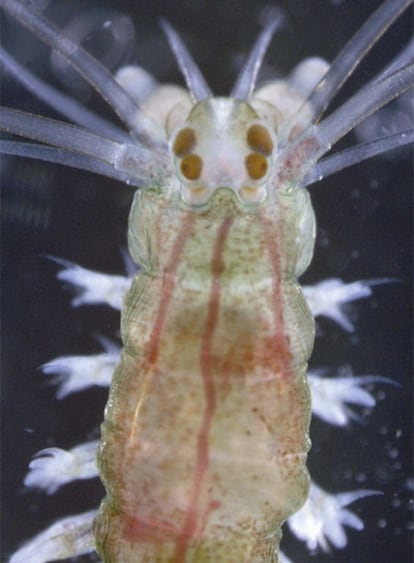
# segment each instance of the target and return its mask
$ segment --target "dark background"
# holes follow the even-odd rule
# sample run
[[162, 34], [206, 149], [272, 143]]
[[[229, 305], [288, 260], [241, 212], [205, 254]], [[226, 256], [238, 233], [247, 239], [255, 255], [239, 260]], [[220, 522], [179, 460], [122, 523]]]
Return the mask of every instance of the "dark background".
[[[115, 274], [124, 271], [120, 248], [125, 245], [125, 230], [131, 191], [117, 183], [63, 167], [3, 157], [2, 202], [2, 555], [5, 559], [13, 549], [59, 517], [96, 507], [103, 493], [98, 481], [79, 482], [66, 486], [52, 496], [23, 489], [22, 482], [31, 456], [42, 448], [53, 445], [68, 448], [97, 435], [107, 392], [96, 388], [57, 402], [54, 391], [37, 368], [43, 363], [59, 355], [97, 353], [96, 334], [115, 335], [119, 325], [116, 313], [97, 307], [73, 310], [69, 304], [71, 296], [54, 278], [58, 267], [44, 257], [48, 254], [72, 260], [88, 268]], [[339, 277], [345, 281], [388, 277], [396, 281], [376, 288], [373, 297], [352, 307], [357, 330], [351, 336], [329, 321], [319, 321], [312, 367], [351, 367], [356, 374], [380, 374], [399, 384], [374, 386], [378, 406], [361, 421], [341, 430], [316, 421], [312, 425], [313, 449], [308, 461], [312, 476], [321, 487], [333, 492], [365, 488], [382, 490], [384, 494], [357, 502], [350, 508], [363, 519], [366, 529], [362, 532], [348, 531], [349, 547], [329, 554], [310, 554], [286, 531], [285, 551], [295, 563], [306, 561], [376, 563], [411, 560], [413, 554], [412, 533], [413, 524], [412, 421], [412, 170], [409, 149], [356, 166], [311, 188], [320, 230], [314, 262], [302, 281], [311, 284], [328, 277]], [[221, 95], [229, 93], [242, 60], [260, 29], [261, 13], [273, 5], [262, 1], [122, 1], [53, 1], [45, 13], [60, 24], [98, 5], [131, 15], [138, 36], [126, 57], [129, 62], [138, 62], [162, 81], [182, 82], [158, 23], [160, 15], [166, 17], [181, 32], [214, 92]], [[264, 67], [265, 77], [285, 73], [306, 56], [317, 54], [331, 60], [380, 2], [368, 1], [289, 0], [278, 3], [286, 15], [286, 23], [271, 45]], [[411, 15], [406, 15], [388, 33], [334, 103], [344, 100], [404, 46], [412, 30]], [[47, 80], [59, 85], [49, 66], [47, 50], [3, 16], [2, 35], [10, 50]], [[2, 72], [4, 104], [47, 115], [55, 115]], [[77, 95], [93, 108], [111, 115], [95, 95], [83, 90]], [[394, 118], [405, 122], [407, 118], [396, 113]]]

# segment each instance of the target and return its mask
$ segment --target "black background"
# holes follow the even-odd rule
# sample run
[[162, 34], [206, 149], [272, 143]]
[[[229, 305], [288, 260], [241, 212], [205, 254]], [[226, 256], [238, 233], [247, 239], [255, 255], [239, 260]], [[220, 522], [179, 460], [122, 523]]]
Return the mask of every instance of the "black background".
[[[88, 268], [119, 274], [124, 269], [119, 249], [125, 245], [125, 230], [131, 191], [126, 187], [94, 175], [45, 164], [4, 157], [2, 181], [2, 490], [2, 554], [4, 558], [24, 540], [62, 516], [96, 507], [103, 493], [98, 481], [79, 482], [65, 487], [53, 496], [23, 489], [22, 483], [31, 454], [51, 444], [67, 448], [97, 435], [107, 392], [96, 388], [57, 402], [55, 391], [36, 368], [47, 360], [63, 354], [93, 353], [99, 350], [94, 334], [116, 335], [118, 324], [117, 314], [99, 307], [72, 309], [69, 304], [71, 295], [54, 278], [58, 267], [43, 256], [48, 254], [72, 260]], [[366, 529], [362, 532], [349, 531], [349, 547], [329, 554], [310, 554], [286, 530], [285, 549], [294, 562], [369, 562], [410, 561], [412, 556], [413, 501], [412, 446], [412, 169], [409, 149], [385, 158], [378, 158], [338, 174], [311, 189], [318, 220], [319, 235], [314, 262], [302, 281], [311, 284], [328, 277], [339, 277], [345, 281], [388, 277], [397, 281], [376, 288], [372, 299], [361, 302], [353, 308], [356, 332], [351, 336], [329, 321], [320, 321], [312, 366], [351, 367], [356, 374], [381, 374], [399, 385], [375, 385], [378, 406], [360, 422], [339, 430], [314, 420], [312, 427], [313, 449], [309, 458], [310, 473], [319, 485], [332, 492], [365, 488], [382, 490], [385, 494], [357, 502], [350, 508], [363, 519]], [[179, 29], [214, 92], [222, 96], [230, 91], [240, 64], [259, 31], [261, 14], [272, 4], [261, 1], [122, 1], [53, 1], [45, 13], [60, 24], [98, 5], [130, 14], [138, 33], [128, 61], [140, 63], [161, 81], [182, 82], [158, 23], [160, 15], [167, 18]], [[286, 23], [271, 45], [264, 67], [265, 77], [286, 72], [305, 57], [316, 54], [331, 60], [380, 2], [364, 1], [291, 0], [277, 3], [285, 11]], [[409, 14], [391, 29], [334, 103], [344, 100], [405, 45], [413, 25]], [[46, 79], [58, 85], [49, 68], [47, 50], [3, 16], [3, 40], [18, 57]], [[4, 104], [47, 115], [55, 114], [13, 82], [7, 74], [2, 74]], [[95, 95], [82, 92], [85, 104], [111, 115]]]

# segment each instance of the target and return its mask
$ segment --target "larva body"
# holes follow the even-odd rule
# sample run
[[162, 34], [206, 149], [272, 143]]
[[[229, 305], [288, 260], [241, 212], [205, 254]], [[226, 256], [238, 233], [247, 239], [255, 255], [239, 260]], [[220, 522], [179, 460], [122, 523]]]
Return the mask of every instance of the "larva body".
[[[220, 389], [212, 394], [206, 393], [206, 389], [199, 383], [205, 381], [205, 376], [210, 368], [206, 369], [201, 359], [201, 354], [209, 348], [216, 345], [216, 340], [220, 342], [220, 346], [225, 346], [225, 335], [230, 333], [237, 343], [237, 338], [238, 332], [234, 329], [235, 325], [228, 321], [228, 325], [223, 324], [223, 327], [216, 326], [215, 331], [206, 330], [205, 320], [210, 312], [212, 316], [214, 307], [213, 305], [215, 297], [210, 299], [212, 286], [218, 286], [219, 290], [220, 299], [228, 299], [232, 298], [237, 299], [237, 295], [232, 293], [229, 288], [229, 284], [224, 279], [222, 272], [214, 274], [214, 269], [212, 266], [214, 262], [213, 254], [215, 250], [222, 243], [222, 248], [217, 251], [223, 258], [226, 263], [227, 258], [231, 254], [227, 254], [225, 250], [226, 245], [235, 246], [233, 237], [235, 236], [239, 229], [243, 236], [247, 236], [247, 230], [243, 233], [241, 223], [239, 223], [238, 206], [237, 200], [233, 196], [228, 198], [227, 202], [228, 206], [223, 208], [229, 210], [229, 215], [224, 215], [216, 218], [216, 223], [212, 222], [214, 228], [211, 233], [211, 239], [208, 240], [206, 256], [203, 256], [204, 264], [207, 270], [204, 279], [208, 287], [204, 287], [204, 307], [199, 318], [194, 315], [193, 318], [198, 322], [193, 322], [191, 326], [193, 329], [190, 340], [188, 344], [188, 352], [192, 359], [192, 364], [193, 370], [191, 376], [191, 383], [194, 384], [198, 379], [198, 388], [193, 393], [197, 398], [195, 404], [198, 405], [198, 412], [194, 413], [194, 423], [191, 428], [193, 444], [200, 438], [200, 433], [202, 429], [206, 430], [210, 430], [209, 425], [205, 426], [203, 422], [208, 414], [212, 412], [211, 407], [212, 396], [215, 401], [218, 397], [221, 401], [225, 401], [226, 394], [231, 394], [231, 389]], [[217, 503], [216, 495], [212, 495], [211, 498], [203, 494], [203, 487], [199, 488], [196, 496], [191, 496], [190, 485], [193, 484], [197, 475], [197, 459], [200, 464], [200, 460], [193, 447], [188, 448], [189, 456], [193, 461], [188, 463], [189, 469], [188, 473], [189, 477], [185, 479], [188, 485], [187, 490], [183, 491], [177, 502], [177, 514], [180, 514], [180, 517], [167, 517], [168, 523], [165, 528], [156, 515], [152, 516], [152, 508], [149, 508], [142, 520], [138, 510], [137, 527], [132, 519], [128, 521], [131, 543], [134, 544], [134, 549], [142, 548], [142, 544], [150, 545], [149, 550], [153, 549], [154, 545], [154, 540], [158, 540], [160, 536], [159, 531], [161, 528], [162, 544], [167, 535], [172, 540], [166, 544], [165, 549], [171, 553], [176, 554], [184, 553], [188, 558], [192, 555], [192, 551], [194, 543], [200, 542], [201, 530], [206, 531], [208, 527], [204, 522], [205, 519], [214, 524], [217, 519], [224, 518], [220, 511], [221, 507]], [[141, 354], [140, 350], [144, 350], [146, 354], [151, 354], [150, 338], [156, 324], [158, 316], [163, 305], [163, 300], [168, 293], [165, 289], [160, 279], [157, 279], [158, 274], [151, 270], [151, 274], [141, 272], [138, 279], [135, 283], [132, 292], [136, 291], [136, 287], [139, 286], [138, 293], [145, 302], [151, 302], [152, 312], [152, 317], [148, 312], [148, 318], [144, 312], [139, 315], [139, 318], [146, 318], [148, 322], [145, 323], [145, 331], [139, 331], [139, 334], [134, 334], [135, 321], [128, 324], [127, 320], [124, 321], [124, 336], [128, 341], [135, 342], [127, 350], [124, 355], [126, 359], [129, 350], [131, 350], [131, 355], [134, 356], [134, 370], [137, 369], [137, 361], [135, 356]], [[275, 250], [279, 249], [278, 244], [272, 249], [268, 238], [263, 239], [263, 244], [267, 244], [267, 267], [271, 269], [268, 272], [268, 280], [267, 284], [263, 282], [259, 287], [255, 287], [250, 296], [246, 300], [258, 325], [261, 323], [265, 324], [269, 322], [273, 322], [274, 326], [283, 324], [275, 317], [271, 317], [267, 320], [263, 321], [257, 309], [257, 303], [259, 295], [263, 294], [263, 299], [265, 299], [266, 291], [268, 300], [272, 297], [279, 305], [282, 312], [281, 317], [285, 317], [285, 310], [295, 316], [298, 310], [302, 312], [301, 299], [296, 286], [291, 286], [292, 291], [296, 296], [296, 298], [287, 299], [283, 288], [279, 299], [275, 299], [272, 290], [272, 284], [279, 274], [278, 267], [275, 266]], [[335, 274], [338, 270], [344, 278], [350, 280], [361, 277], [367, 277], [372, 276], [372, 271], [376, 277], [388, 276], [403, 277], [400, 273], [405, 271], [399, 260], [394, 257], [394, 263], [399, 267], [388, 269], [386, 262], [382, 262], [381, 268], [371, 270], [367, 267], [362, 269], [360, 273], [354, 273], [351, 261], [348, 257], [347, 251], [342, 250], [340, 245], [329, 260], [333, 265], [329, 267], [331, 274]], [[117, 438], [116, 432], [113, 431], [113, 428], [109, 428], [105, 433], [108, 438], [107, 442], [111, 442], [111, 437], [113, 437], [113, 444], [109, 444], [107, 451], [109, 453], [105, 455], [105, 447], [101, 459], [101, 465], [103, 477], [107, 482], [108, 491], [111, 492], [111, 486], [110, 482], [114, 481], [113, 489], [117, 491], [114, 497], [122, 496], [123, 482], [120, 486], [117, 480], [119, 474], [123, 473], [127, 463], [119, 461], [119, 465], [115, 465], [114, 474], [110, 467], [106, 475], [106, 468], [107, 460], [117, 460], [125, 455], [125, 450], [128, 450], [134, 459], [134, 447], [129, 449], [124, 447], [125, 442]], [[185, 413], [181, 413], [176, 412], [177, 405], [181, 404], [183, 409], [188, 408], [192, 405], [185, 394], [185, 389], [180, 389], [176, 397], [176, 402], [171, 393], [171, 403], [164, 409], [164, 404], [161, 400], [163, 390], [159, 388], [156, 381], [159, 376], [158, 371], [159, 367], [152, 357], [153, 363], [149, 371], [142, 370], [142, 373], [148, 373], [151, 380], [151, 384], [155, 386], [159, 394], [148, 395], [139, 391], [138, 395], [144, 400], [148, 400], [148, 404], [147, 408], [153, 408], [151, 401], [158, 402], [153, 411], [155, 418], [165, 412], [170, 412], [170, 416], [180, 416]], [[165, 308], [166, 316], [165, 320], [166, 324], [160, 333], [160, 340], [158, 344], [162, 350], [162, 356], [166, 358], [168, 357], [170, 350], [169, 344], [174, 345], [174, 349], [178, 349], [171, 335], [175, 334], [180, 344], [184, 338], [180, 335], [180, 331], [175, 327], [174, 322], [177, 314], [175, 308], [183, 304], [176, 301], [179, 291], [182, 291], [181, 295], [184, 296], [188, 290], [184, 284], [180, 284], [180, 290], [178, 291], [174, 288], [171, 292], [170, 297], [171, 299]], [[156, 261], [162, 259], [167, 266], [180, 269], [184, 272], [185, 264], [190, 261], [185, 259], [185, 252], [173, 266], [172, 258], [173, 254], [174, 242], [177, 243], [179, 227], [177, 225], [177, 236], [175, 237], [168, 234], [167, 239], [168, 246], [165, 247], [159, 243], [155, 253], [151, 247], [152, 254], [150, 258]], [[285, 515], [294, 510], [294, 507], [303, 502], [306, 485], [304, 478], [304, 474], [301, 466], [297, 466], [298, 481], [294, 484], [292, 483], [292, 495], [289, 501], [285, 503], [284, 507], [279, 510], [284, 511], [284, 515], [280, 514], [280, 520], [284, 519]], [[307, 450], [306, 437], [307, 413], [308, 407], [304, 404], [300, 404], [297, 411], [302, 420], [298, 421], [298, 425], [294, 432], [294, 437], [296, 442], [294, 450], [296, 453], [296, 446], [300, 443], [298, 449], [301, 455], [305, 454]], [[306, 362], [307, 353], [299, 354], [295, 347], [294, 360], [295, 358], [294, 367], [296, 371], [294, 378], [298, 383], [298, 389], [292, 389], [290, 393], [297, 393], [298, 397], [302, 397], [305, 404], [306, 394], [306, 384], [300, 380], [300, 375], [303, 371], [302, 363]], [[132, 418], [129, 410], [125, 408], [126, 402], [126, 398], [130, 399], [129, 387], [126, 386], [122, 392], [122, 387], [116, 387], [116, 390], [112, 392], [112, 396], [120, 400], [120, 409], [122, 414], [124, 410], [129, 413], [126, 417], [130, 422]], [[277, 513], [279, 509], [275, 509], [276, 503], [273, 506], [273, 513], [271, 518], [273, 529], [273, 536], [271, 540], [268, 544], [270, 546], [272, 541], [273, 545], [277, 543], [276, 539], [279, 533], [277, 529], [279, 525], [278, 521], [279, 519]], [[354, 468], [359, 467], [360, 463], [355, 460], [348, 462], [348, 458], [344, 450], [340, 462], [341, 468], [340, 473], [345, 472], [350, 465]], [[258, 440], [252, 436], [250, 443], [247, 438], [243, 443], [243, 448], [248, 449], [247, 456], [252, 459], [254, 448], [259, 448]], [[307, 339], [308, 337], [312, 340], [312, 332], [311, 323], [306, 315], [304, 308], [302, 313], [306, 319], [306, 329], [302, 328], [300, 332], [300, 338]], [[252, 260], [249, 270], [257, 267], [258, 253], [253, 251], [250, 255], [246, 250], [246, 254], [243, 254], [243, 260], [246, 266], [249, 260]], [[67, 437], [63, 437], [56, 441], [56, 444], [71, 447], [73, 443], [71, 424], [68, 427]], [[16, 534], [17, 538], [12, 542], [14, 548], [22, 536], [30, 536], [36, 531], [45, 526], [40, 524], [33, 525], [32, 530], [28, 533], [23, 533], [20, 531]], [[260, 340], [256, 336], [250, 341], [250, 345], [255, 351], [256, 357], [260, 359], [262, 354]], [[55, 246], [48, 243], [47, 252], [59, 256], [71, 257], [70, 250], [69, 253], [62, 252], [58, 249], [58, 245]], [[365, 486], [372, 488], [382, 489], [381, 482], [375, 483], [375, 477], [374, 469], [368, 463], [368, 472], [373, 471], [374, 479], [368, 480]], [[354, 488], [361, 485], [356, 485], [353, 481], [348, 488], [346, 480], [340, 484], [332, 484], [332, 490], [344, 490], [350, 488]], [[118, 373], [116, 380], [121, 386], [126, 384], [126, 371], [122, 368], [118, 368]], [[376, 369], [371, 370], [370, 366], [365, 367], [365, 373], [370, 371], [375, 373], [379, 372], [383, 374], [389, 375], [391, 371], [387, 368], [383, 369], [381, 365]], [[155, 219], [155, 232], [151, 233], [155, 240], [160, 240], [161, 233], [162, 229], [159, 224]], [[273, 387], [273, 391], [269, 391], [270, 396], [273, 392], [276, 396], [278, 386], [280, 390], [280, 382], [266, 382], [265, 387]], [[245, 397], [240, 396], [235, 403], [241, 406], [245, 405], [248, 409], [252, 408], [252, 402], [248, 401], [244, 401]], [[180, 438], [180, 432], [177, 432], [173, 439], [177, 440], [171, 445], [171, 449], [178, 448], [178, 444], [182, 447], [182, 441]], [[157, 196], [156, 189], [153, 194], [150, 189], [149, 191], [140, 193], [144, 200], [146, 196], [149, 201]], [[329, 213], [326, 215], [332, 215], [332, 211], [337, 209], [338, 202], [335, 195], [329, 206]], [[45, 351], [42, 356], [40, 351], [35, 362], [37, 365], [51, 355]], [[262, 235], [265, 228], [265, 223], [258, 221], [258, 233], [256, 233], [259, 240]], [[161, 487], [156, 488], [156, 493], [162, 501], [165, 491], [162, 486], [162, 479], [156, 482], [161, 483]], [[255, 377], [255, 381], [261, 380], [261, 374], [252, 369], [248, 371], [250, 375]], [[125, 537], [125, 533], [128, 532], [128, 527], [123, 524], [120, 526], [119, 537]], [[147, 420], [147, 426], [146, 431], [151, 433], [150, 417], [143, 417], [144, 429]], [[281, 431], [281, 437], [288, 442], [290, 442], [288, 428]], [[45, 445], [45, 441], [35, 445], [31, 444], [30, 448], [32, 453]], [[169, 369], [171, 366], [171, 361], [175, 365], [173, 360], [164, 360], [168, 363], [165, 368], [163, 366], [162, 371], [171, 373], [174, 371]], [[316, 199], [321, 200], [326, 199], [328, 202], [330, 195], [317, 192]], [[239, 359], [238, 355], [239, 351], [233, 353], [234, 366], [240, 361], [245, 361], [245, 357]], [[82, 508], [74, 508], [72, 511], [84, 510], [92, 506], [91, 502], [85, 503], [82, 498], [83, 505]], [[118, 420], [120, 415], [116, 414], [116, 409], [111, 414], [109, 410], [108, 415], [110, 421], [114, 420]], [[294, 252], [291, 253], [287, 246], [283, 245], [283, 256], [293, 256]], [[169, 204], [171, 209], [175, 209], [178, 215], [180, 208], [176, 201]], [[190, 526], [189, 522], [193, 513], [190, 511], [197, 505], [199, 509], [192, 521]], [[159, 501], [156, 502], [163, 505], [161, 511], [165, 510], [167, 511], [171, 509], [171, 505], [166, 501], [165, 505]], [[156, 456], [148, 457], [148, 467], [152, 467], [151, 463], [157, 463]], [[273, 422], [278, 423], [282, 416], [278, 417], [278, 413], [272, 412]], [[340, 214], [336, 216], [333, 231], [342, 219]], [[322, 477], [331, 471], [326, 468], [325, 471], [321, 471], [321, 478], [320, 482], [326, 484]], [[254, 216], [257, 220], [257, 213], [250, 210], [243, 212], [249, 216]], [[244, 331], [249, 332], [247, 323], [241, 327], [243, 335], [240, 337], [245, 338]], [[270, 410], [275, 401], [273, 397], [264, 397], [269, 399], [268, 405]], [[92, 420], [99, 418], [94, 413], [91, 413], [89, 427], [93, 426]], [[242, 541], [251, 546], [249, 534], [246, 534]], [[66, 493], [66, 499], [62, 500], [62, 505], [70, 501], [71, 493]], [[315, 455], [316, 457], [322, 454], [322, 450], [316, 444]], [[311, 461], [311, 473], [315, 476], [315, 467], [316, 463]], [[384, 352], [380, 345], [378, 352], [379, 359], [384, 356]], [[224, 348], [220, 348], [218, 356], [224, 357], [226, 353]], [[285, 416], [283, 423], [291, 422], [297, 417], [293, 416], [287, 420]], [[369, 254], [377, 262], [375, 255], [378, 249], [374, 251], [370, 251]], [[98, 539], [98, 544], [101, 540], [105, 544], [105, 532], [100, 537], [98, 533], [98, 538], [102, 538], [102, 540]], [[84, 257], [78, 261], [84, 264], [89, 264], [88, 260]], [[181, 459], [178, 453], [177, 458], [178, 462], [185, 463], [184, 455]], [[131, 294], [130, 300], [138, 299], [136, 292]], [[294, 272], [292, 282], [298, 273], [293, 266], [291, 272]], [[167, 333], [169, 342], [164, 342], [161, 338], [161, 332], [166, 339]], [[78, 411], [78, 400], [74, 405], [75, 416]], [[264, 529], [267, 525], [266, 523], [262, 528], [259, 526], [255, 528], [255, 532]], [[346, 222], [347, 226], [352, 224], [353, 218], [349, 218]], [[191, 244], [191, 237], [189, 236], [184, 247]], [[320, 555], [322, 561], [329, 560], [328, 556]], [[77, 261], [76, 254], [77, 249], [73, 249], [72, 255]], [[209, 441], [209, 454], [210, 452], [210, 447], [214, 447], [214, 441]], [[364, 434], [365, 428], [361, 429], [358, 428], [357, 433]], [[154, 224], [149, 221], [144, 221], [144, 225], [148, 226]], [[202, 230], [198, 220], [202, 216], [199, 215], [196, 222], [200, 230]], [[365, 544], [365, 539], [360, 540], [355, 537], [355, 545], [357, 545], [357, 541], [361, 541]], [[156, 290], [157, 283], [161, 284], [159, 294]], [[239, 279], [235, 284], [238, 288], [242, 287]], [[200, 480], [207, 479], [206, 474], [202, 473]], [[400, 290], [398, 286], [395, 290], [393, 286], [392, 292], [397, 292], [397, 295]], [[157, 366], [157, 372], [155, 375], [150, 371]], [[102, 257], [105, 253], [105, 250], [102, 246], [100, 253]], [[308, 343], [303, 345], [304, 350], [312, 345]], [[283, 359], [288, 355], [285, 350], [281, 355]], [[244, 427], [242, 423], [237, 427], [244, 432]], [[56, 346], [55, 355], [61, 353], [56, 344]], [[89, 493], [89, 485], [88, 488], [84, 487], [85, 495]], [[338, 338], [334, 330], [332, 337], [334, 340]], [[260, 433], [256, 426], [255, 434], [256, 438]], [[62, 513], [57, 509], [55, 519]], [[375, 541], [370, 543], [372, 549], [375, 549]], [[279, 230], [283, 228], [281, 224], [276, 230], [280, 236]], [[171, 386], [174, 386], [174, 379], [169, 379]], [[240, 386], [239, 391], [242, 396], [244, 388]], [[404, 549], [402, 542], [396, 549]], [[355, 233], [348, 233], [346, 238], [350, 238]], [[189, 266], [194, 268], [195, 264], [194, 259]], [[347, 355], [341, 359], [341, 363], [347, 360]], [[324, 362], [330, 365], [334, 363], [334, 360]], [[126, 489], [130, 490], [131, 481], [129, 481]], [[266, 502], [269, 502], [268, 491], [266, 493]], [[26, 504], [24, 501], [23, 507], [24, 514], [26, 510]], [[146, 231], [145, 236], [148, 236], [147, 241], [150, 237], [150, 233]], [[363, 260], [354, 259], [354, 262], [361, 263]], [[313, 274], [315, 279], [321, 279], [317, 274]], [[317, 443], [317, 436], [314, 436], [312, 441]], [[256, 366], [259, 371], [260, 365], [260, 361], [258, 361]], [[215, 195], [211, 203], [215, 204], [215, 198], [219, 195]], [[89, 235], [89, 223], [85, 230]], [[287, 329], [290, 335], [296, 331]], [[232, 455], [232, 463], [236, 460], [235, 455]], [[302, 561], [302, 555], [297, 559], [296, 557], [296, 561]], [[137, 259], [142, 264], [142, 255]], [[58, 407], [57, 414], [59, 415], [62, 409]], [[26, 422], [24, 426], [31, 427], [30, 423]], [[282, 401], [285, 407], [288, 405], [287, 401]], [[111, 505], [117, 507], [118, 500]], [[247, 550], [246, 560], [249, 561], [249, 555]], [[361, 186], [361, 192], [364, 192], [365, 186]], [[256, 307], [251, 303], [254, 299], [256, 302]], [[262, 408], [265, 408], [266, 402], [264, 399]], [[233, 480], [230, 475], [230, 484], [233, 485]], [[148, 555], [149, 560], [153, 559], [153, 555]], [[98, 258], [96, 264], [96, 268], [99, 269]], [[191, 319], [191, 311], [185, 310], [188, 311], [188, 315]], [[239, 478], [247, 479], [245, 474]], [[147, 541], [142, 543], [143, 535]], [[142, 289], [143, 285], [147, 285], [146, 290]], [[223, 191], [220, 196], [226, 198]], [[142, 306], [142, 311], [146, 311], [146, 307]], [[359, 536], [365, 538], [365, 532]], [[219, 234], [226, 234], [222, 239]], [[218, 358], [214, 357], [214, 361], [219, 362]], [[224, 499], [219, 500], [224, 506]], [[324, 221], [322, 209], [322, 226]], [[184, 427], [180, 426], [181, 431], [184, 432]], [[165, 222], [170, 220], [169, 214]], [[130, 313], [135, 312], [133, 306]], [[115, 519], [114, 527], [118, 526]], [[339, 204], [342, 211], [342, 201]], [[329, 452], [329, 446], [324, 449]], [[99, 490], [97, 496], [102, 496]], [[128, 503], [125, 497], [122, 501]], [[119, 555], [114, 555], [116, 561]], [[270, 556], [276, 557], [275, 552]], [[369, 233], [362, 233], [363, 237]], [[393, 247], [395, 251], [399, 245]], [[210, 400], [210, 407], [206, 406]], [[126, 562], [130, 556], [126, 555]], [[83, 244], [86, 239], [82, 239], [82, 246]], [[217, 414], [219, 409], [213, 411]], [[355, 212], [360, 213], [360, 208]], [[330, 343], [326, 348], [331, 348]], [[237, 426], [233, 421], [232, 426]], [[254, 550], [253, 547], [245, 548]], [[271, 257], [273, 252], [273, 264]], [[349, 269], [349, 275], [345, 272]], [[253, 387], [253, 391], [259, 391]], [[193, 501], [197, 496], [197, 502]], [[174, 525], [170, 524], [174, 519]], [[109, 561], [110, 555], [106, 555]], [[298, 407], [296, 401], [294, 406]], [[241, 491], [242, 487], [236, 489]], [[255, 496], [256, 501], [259, 495]], [[276, 236], [274, 240], [279, 240]], [[143, 282], [147, 279], [147, 284]], [[320, 359], [317, 364], [321, 364]], [[285, 388], [287, 394], [289, 390]], [[179, 25], [180, 29], [184, 26]], [[138, 203], [135, 208], [138, 209]], [[109, 548], [107, 552], [111, 553]], [[106, 231], [106, 227], [102, 230]], [[98, 238], [102, 235], [98, 234]], [[339, 257], [343, 256], [343, 260]], [[125, 362], [124, 358], [121, 362]], [[195, 373], [198, 377], [194, 377]], [[85, 410], [90, 408], [87, 406]], [[51, 412], [49, 416], [53, 416]], [[299, 431], [299, 427], [303, 429]], [[169, 429], [165, 429], [166, 433]], [[208, 509], [204, 508], [208, 505]], [[354, 560], [351, 556], [350, 560]], [[290, 279], [288, 274], [287, 279]], [[379, 418], [380, 422], [383, 419]], [[142, 467], [142, 462], [139, 467]], [[10, 524], [6, 523], [7, 527]], [[392, 553], [395, 553], [394, 548]], [[283, 233], [282, 238], [285, 237]], [[215, 335], [213, 338], [213, 331]], [[136, 443], [132, 441], [131, 444]], [[264, 453], [260, 452], [262, 456]], [[149, 513], [151, 516], [147, 517]], [[345, 223], [342, 224], [343, 228]], [[181, 298], [185, 301], [184, 297]], [[260, 422], [264, 425], [263, 421]], [[376, 465], [379, 466], [380, 462]], [[211, 502], [210, 506], [208, 501]], [[358, 220], [356, 222], [358, 226]], [[151, 278], [151, 284], [149, 280]], [[380, 446], [378, 450], [383, 446]], [[397, 469], [391, 471], [397, 471]], [[152, 497], [152, 491], [150, 496]], [[199, 500], [202, 496], [202, 500]], [[243, 510], [245, 510], [245, 504]], [[185, 395], [180, 395], [180, 393]]]

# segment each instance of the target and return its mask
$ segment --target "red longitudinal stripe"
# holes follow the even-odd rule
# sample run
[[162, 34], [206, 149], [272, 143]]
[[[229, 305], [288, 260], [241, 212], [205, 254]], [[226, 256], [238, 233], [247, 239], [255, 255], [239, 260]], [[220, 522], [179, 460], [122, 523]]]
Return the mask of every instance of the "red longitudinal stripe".
[[[170, 262], [164, 274], [162, 294], [155, 322], [150, 336], [148, 358], [151, 368], [151, 372], [155, 373], [158, 359], [159, 347], [161, 337], [170, 302], [174, 291], [177, 270], [186, 242], [192, 233], [196, 217], [192, 212], [185, 215], [185, 216], [173, 246], [171, 256]], [[163, 534], [164, 523], [153, 520], [149, 520], [142, 516], [128, 515], [125, 520], [123, 531], [123, 535], [128, 541], [135, 542], [143, 541], [143, 537], [147, 541], [160, 541], [161, 537], [168, 537], [167, 533]], [[129, 462], [128, 459], [124, 459], [120, 466], [128, 466]], [[168, 530], [171, 533], [174, 527]], [[135, 428], [131, 429], [135, 432]]]
[[225, 268], [222, 257], [228, 235], [234, 219], [232, 216], [227, 216], [223, 221], [218, 231], [211, 262], [211, 269], [212, 279], [208, 305], [208, 312], [201, 344], [200, 359], [202, 381], [205, 394], [205, 407], [202, 421], [198, 436], [197, 451], [197, 457], [190, 501], [187, 510], [186, 520], [180, 537], [177, 541], [174, 562], [179, 563], [184, 562], [189, 538], [190, 539], [195, 535], [197, 528], [197, 508], [203, 482], [209, 464], [209, 435], [216, 405], [216, 396], [212, 372], [212, 344], [214, 332], [217, 325], [220, 305], [221, 283], [220, 278]]
[[176, 273], [185, 244], [189, 237], [191, 236], [195, 221], [196, 215], [191, 212], [185, 215], [181, 228], [175, 241], [172, 249], [171, 260], [169, 265], [165, 271], [162, 290], [162, 295], [156, 319], [151, 334], [149, 345], [149, 353], [148, 357], [151, 365], [155, 365], [157, 361], [160, 339], [166, 317], [169, 304], [171, 300], [175, 284]]
[[260, 215], [265, 237], [269, 258], [272, 270], [272, 304], [274, 319], [274, 338], [275, 352], [281, 365], [281, 374], [284, 376], [290, 374], [291, 360], [291, 353], [285, 331], [285, 327], [283, 311], [282, 286], [282, 277], [280, 253], [278, 242], [273, 229], [272, 230], [268, 220], [263, 214]]

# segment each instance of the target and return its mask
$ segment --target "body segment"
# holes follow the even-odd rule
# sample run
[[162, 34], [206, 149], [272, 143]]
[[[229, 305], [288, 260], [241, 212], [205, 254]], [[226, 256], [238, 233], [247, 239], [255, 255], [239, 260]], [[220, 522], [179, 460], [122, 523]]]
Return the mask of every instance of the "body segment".
[[[301, 246], [298, 227], [300, 216], [289, 204], [298, 203], [302, 213], [313, 215], [305, 192], [276, 201], [265, 210], [245, 211], [229, 189], [217, 190], [208, 211], [199, 214], [181, 204], [172, 209], [158, 193], [148, 191], [137, 196], [132, 212], [130, 230], [151, 224], [151, 235], [141, 239], [142, 247], [131, 252], [155, 256], [154, 262], [147, 261], [128, 294], [123, 319], [124, 352], [116, 372], [103, 427], [100, 466], [109, 493], [94, 526], [100, 551], [107, 561], [128, 561], [139, 556], [141, 561], [215, 561], [226, 555], [226, 561], [276, 560], [281, 523], [302, 504], [309, 488], [305, 462], [309, 446], [308, 431], [310, 410], [309, 391], [305, 378], [306, 362], [313, 344], [313, 321], [294, 277], [297, 246]], [[287, 257], [279, 251], [281, 240], [293, 252]], [[309, 221], [310, 232], [302, 234], [312, 238], [313, 222]], [[168, 212], [169, 222], [161, 217]]]

